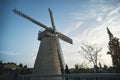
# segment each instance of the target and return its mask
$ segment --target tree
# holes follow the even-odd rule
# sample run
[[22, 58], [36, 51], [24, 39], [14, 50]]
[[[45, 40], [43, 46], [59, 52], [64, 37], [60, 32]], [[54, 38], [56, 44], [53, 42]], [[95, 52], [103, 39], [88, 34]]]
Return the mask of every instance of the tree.
[[79, 65], [77, 64], [75, 64], [75, 68], [76, 70], [79, 69]]
[[69, 74], [70, 73], [67, 63], [65, 66], [65, 74]]
[[98, 64], [98, 58], [102, 56], [98, 54], [100, 53], [99, 52], [103, 49], [98, 47], [97, 48], [96, 44], [92, 45], [88, 43], [83, 43], [83, 45], [81, 47], [81, 51], [78, 52], [83, 56], [83, 57], [94, 65], [94, 71], [97, 72]]
[[24, 65], [24, 68], [27, 69], [27, 65]]
[[20, 62], [19, 67], [23, 68], [23, 64], [21, 63]]
[[0, 64], [0, 75], [2, 75], [4, 70], [2, 69], [4, 69], [4, 65], [1, 59]]
[[107, 27], [107, 31], [109, 36], [109, 41], [108, 45], [109, 51], [108, 50], [107, 54], [110, 54], [112, 59], [113, 67], [114, 67], [116, 72], [120, 73], [120, 44], [119, 39], [113, 36], [113, 35]]

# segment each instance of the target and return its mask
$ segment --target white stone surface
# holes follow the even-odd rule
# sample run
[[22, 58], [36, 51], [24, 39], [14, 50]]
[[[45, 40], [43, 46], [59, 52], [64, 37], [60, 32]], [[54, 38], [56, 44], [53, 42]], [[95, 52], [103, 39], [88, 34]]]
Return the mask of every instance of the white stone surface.
[[[43, 31], [40, 35], [39, 33], [39, 40], [41, 40], [40, 46], [38, 52], [34, 66], [33, 73], [34, 74], [61, 74], [61, 71], [59, 57], [58, 56], [56, 44], [54, 35], [52, 35], [47, 32], [45, 31], [47, 30]], [[32, 80], [40, 80], [40, 78], [32, 78]], [[47, 80], [49, 80], [48, 78]]]

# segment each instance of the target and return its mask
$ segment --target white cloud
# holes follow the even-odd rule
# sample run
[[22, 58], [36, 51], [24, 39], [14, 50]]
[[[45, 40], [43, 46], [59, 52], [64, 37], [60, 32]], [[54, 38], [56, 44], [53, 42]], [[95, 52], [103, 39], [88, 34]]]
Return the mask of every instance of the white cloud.
[[[94, 10], [96, 9], [87, 11], [80, 13], [82, 12], [76, 12], [72, 13], [72, 17], [74, 18], [72, 23], [69, 24], [69, 29], [63, 29], [63, 33], [68, 34], [72, 34], [77, 31], [81, 31], [80, 27], [81, 28], [85, 23], [84, 20], [89, 20], [94, 19], [98, 21], [98, 23], [101, 22], [100, 24], [93, 27], [92, 26], [97, 23], [92, 23], [92, 25], [90, 25], [88, 24], [89, 27], [87, 27], [82, 31], [83, 33], [79, 34], [81, 33], [75, 33], [77, 34], [71, 37], [73, 39], [74, 43], [73, 45], [68, 44], [64, 42], [63, 44], [63, 41], [61, 45], [62, 47], [63, 53], [65, 60], [66, 64], [70, 65], [68, 66], [70, 67], [74, 67], [74, 65], [78, 63], [80, 64], [84, 62], [84, 61], [83, 57], [77, 52], [80, 50], [81, 43], [84, 42], [88, 42], [92, 44], [99, 44], [97, 45], [103, 48], [101, 54], [102, 54], [101, 61], [103, 64], [112, 65], [111, 59], [110, 55], [107, 55], [106, 53], [108, 50], [107, 46], [109, 45], [107, 44], [109, 40], [108, 35], [106, 29], [106, 27], [109, 27], [112, 33], [118, 37], [120, 38], [120, 35], [117, 33], [120, 32], [120, 28], [118, 28], [120, 24], [119, 24], [120, 22], [119, 17], [119, 13], [118, 15], [119, 10], [116, 8], [118, 10], [116, 10], [111, 7], [108, 7], [104, 6], [100, 8], [102, 9], [100, 10], [103, 10], [103, 12], [98, 11]], [[32, 55], [32, 60], [36, 60], [35, 59], [36, 54], [33, 57]], [[33, 63], [29, 63], [29, 65], [32, 64], [33, 66], [34, 61]], [[38, 52], [34, 52], [36, 53]], [[103, 17], [104, 16], [106, 17]]]
[[[112, 11], [112, 15], [115, 15], [113, 16], [107, 16], [106, 21], [105, 21], [99, 26], [92, 29], [91, 30], [88, 34], [87, 36], [86, 34], [86, 38], [84, 39], [89, 40], [90, 43], [96, 43], [103, 48], [102, 55], [103, 53], [103, 60], [106, 61], [110, 61], [108, 65], [112, 65], [111, 64], [110, 56], [106, 55], [106, 52], [105, 51], [109, 50], [107, 48], [108, 38], [109, 40], [108, 35], [106, 29], [106, 27], [109, 27], [111, 31], [114, 35], [116, 34], [114, 33], [119, 34], [115, 32], [119, 32], [120, 32], [120, 28], [119, 30], [120, 25], [120, 21], [118, 15], [120, 16], [120, 13], [119, 15], [120, 12], [119, 13], [120, 8], [119, 9], [119, 10], [118, 9], [116, 13], [116, 9], [111, 11], [110, 14]], [[117, 15], [115, 14], [118, 13]], [[109, 23], [109, 26], [108, 25]], [[110, 60], [107, 60], [108, 59]]]
[[97, 21], [101, 22], [103, 19], [100, 15], [98, 18], [97, 16]]
[[[84, 30], [82, 34], [79, 34], [79, 33], [76, 35], [72, 37], [73, 41], [74, 41], [74, 45], [72, 46], [70, 45], [69, 47], [68, 44], [64, 45], [63, 47], [63, 51], [65, 54], [64, 53], [66, 63], [69, 65], [71, 66], [69, 67], [74, 67], [74, 65], [78, 63], [81, 63], [85, 60], [82, 60], [82, 58], [78, 53], [78, 52], [80, 49], [81, 43], [84, 42], [88, 42], [92, 44], [99, 44], [97, 45], [103, 48], [101, 52], [102, 55], [101, 60], [102, 64], [106, 64], [110, 66], [112, 65], [112, 63], [111, 56], [106, 54], [108, 50], [108, 42], [109, 40], [108, 35], [106, 29], [106, 27], [109, 27], [110, 30], [113, 34], [114, 35], [119, 38], [120, 38], [120, 34], [119, 36], [120, 30], [120, 7], [118, 7], [112, 10], [112, 7], [110, 12], [110, 8], [107, 12], [107, 15], [105, 15], [106, 17], [103, 22], [102, 19], [102, 18], [100, 15], [97, 19], [98, 21], [102, 21], [102, 22], [102, 23], [96, 26], [87, 28]], [[77, 19], [77, 16], [80, 17], [79, 15], [75, 15], [75, 19]], [[91, 17], [85, 17], [86, 19], [89, 18], [88, 19]]]
[[[96, 15], [97, 15], [95, 10], [83, 10], [79, 12], [74, 12], [70, 14], [73, 16], [74, 20], [85, 20], [91, 18], [96, 17]], [[81, 14], [81, 12], [82, 12], [82, 13]]]
[[120, 7], [117, 8], [113, 10], [107, 15], [108, 17], [116, 14], [119, 12], [120, 12]]
[[63, 33], [68, 34], [73, 32], [77, 30], [82, 26], [83, 22], [79, 21], [80, 22], [74, 22], [69, 25], [69, 29], [64, 29]]

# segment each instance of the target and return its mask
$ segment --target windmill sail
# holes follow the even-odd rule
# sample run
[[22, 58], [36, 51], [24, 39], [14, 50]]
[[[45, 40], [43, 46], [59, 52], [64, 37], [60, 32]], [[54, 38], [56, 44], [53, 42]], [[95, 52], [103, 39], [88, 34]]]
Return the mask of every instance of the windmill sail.
[[[38, 25], [46, 29], [47, 30], [43, 30], [45, 31], [39, 33], [38, 36], [38, 40], [40, 40], [41, 41], [37, 56], [36, 60], [35, 61], [33, 72], [35, 74], [61, 74], [61, 72], [63, 72], [64, 67], [64, 63], [63, 56], [59, 41], [59, 38], [67, 42], [72, 44], [73, 43], [71, 38], [70, 38], [59, 32], [56, 32], [54, 21], [52, 12], [49, 7], [50, 18], [51, 20], [52, 27], [50, 28], [34, 19], [30, 17], [22, 12], [17, 10], [18, 9], [13, 9], [13, 12], [25, 18]], [[37, 77], [35, 77], [35, 79], [33, 77], [33, 80], [37, 80], [41, 80]], [[56, 80], [61, 80], [63, 79], [59, 77], [58, 79], [56, 76]], [[45, 79], [43, 80], [47, 80], [49, 79]]]
[[73, 44], [73, 43], [72, 39], [59, 32], [56, 33], [58, 33], [58, 37], [63, 40], [69, 43]]
[[36, 20], [32, 18], [20, 11], [16, 9], [13, 9], [13, 12], [25, 18], [38, 25], [48, 30], [50, 29], [45, 25]]
[[54, 34], [55, 42], [57, 46], [56, 46], [59, 59], [61, 71], [61, 73], [64, 73], [64, 60], [62, 51], [60, 45], [60, 43], [55, 31], [56, 29], [55, 30], [55, 25], [53, 15], [51, 9], [49, 7], [49, 11], [51, 22], [52, 27], [54, 32], [53, 31]]
[[52, 26], [55, 31], [55, 25], [52, 12], [50, 8], [49, 9], [50, 17]]
[[57, 46], [57, 50], [59, 59], [61, 70], [62, 73], [64, 73], [64, 66], [65, 64], [63, 55], [62, 51], [59, 40], [57, 36], [55, 36], [55, 41]]

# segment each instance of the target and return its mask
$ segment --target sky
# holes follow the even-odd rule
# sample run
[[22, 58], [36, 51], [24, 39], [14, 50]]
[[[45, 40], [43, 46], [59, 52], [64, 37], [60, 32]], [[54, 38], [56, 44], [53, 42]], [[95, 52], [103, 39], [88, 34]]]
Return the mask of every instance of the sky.
[[[51, 27], [51, 24], [49, 16], [48, 7], [49, 9], [50, 7], [53, 12], [55, 23], [57, 30], [58, 31], [70, 37], [73, 41], [73, 45], [70, 44], [61, 40], [60, 40], [63, 53], [65, 62], [66, 65], [67, 63], [69, 67], [73, 68], [75, 64], [78, 64], [87, 63], [83, 57], [78, 53], [81, 49], [82, 43], [89, 42], [87, 43], [93, 44], [97, 44], [97, 46], [102, 48], [100, 61], [103, 65], [105, 64], [109, 66], [111, 66], [112, 65], [111, 56], [106, 54], [108, 50], [108, 46], [109, 38], [106, 29], [106, 27], [108, 27], [115, 37], [120, 38], [120, 0], [0, 0], [0, 38], [0, 59], [4, 62], [13, 62], [19, 64], [19, 63], [23, 63], [24, 65], [28, 64], [28, 67], [33, 67], [38, 50], [40, 43], [41, 42], [37, 40], [38, 36], [38, 32], [39, 30], [43, 31], [44, 29], [41, 27], [17, 15], [12, 12], [12, 9], [16, 8], [21, 11], [35, 19], [48, 26], [49, 27]], [[88, 63], [88, 65], [92, 65], [90, 64]]]

